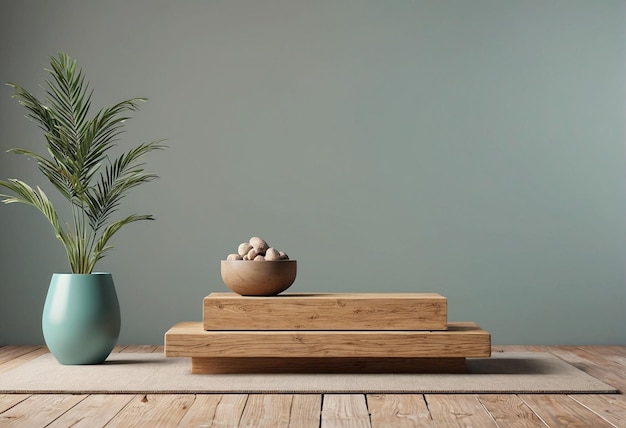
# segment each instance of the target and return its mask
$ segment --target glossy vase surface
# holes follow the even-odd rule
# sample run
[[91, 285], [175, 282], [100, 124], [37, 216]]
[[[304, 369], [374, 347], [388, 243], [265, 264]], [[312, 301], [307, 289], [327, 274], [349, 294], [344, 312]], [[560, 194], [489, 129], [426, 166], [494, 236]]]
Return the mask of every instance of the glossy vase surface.
[[97, 364], [104, 362], [117, 342], [121, 326], [120, 309], [112, 275], [108, 273], [94, 273], [90, 274], [53, 274], [45, 301], [42, 319], [42, 328], [45, 341], [50, 351], [59, 362], [66, 365]]

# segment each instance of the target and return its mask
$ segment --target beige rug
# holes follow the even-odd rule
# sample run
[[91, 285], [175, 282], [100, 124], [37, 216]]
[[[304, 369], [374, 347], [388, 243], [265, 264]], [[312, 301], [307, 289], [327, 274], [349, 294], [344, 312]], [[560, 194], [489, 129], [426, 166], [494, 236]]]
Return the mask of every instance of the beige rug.
[[191, 359], [179, 358], [165, 358], [160, 354], [112, 353], [105, 364], [96, 366], [61, 366], [50, 354], [46, 354], [0, 376], [0, 393], [246, 393], [617, 393], [616, 389], [583, 372], [548, 353], [521, 353], [508, 352], [495, 354], [490, 359], [467, 359], [468, 374], [285, 374], [195, 375], [190, 373]]

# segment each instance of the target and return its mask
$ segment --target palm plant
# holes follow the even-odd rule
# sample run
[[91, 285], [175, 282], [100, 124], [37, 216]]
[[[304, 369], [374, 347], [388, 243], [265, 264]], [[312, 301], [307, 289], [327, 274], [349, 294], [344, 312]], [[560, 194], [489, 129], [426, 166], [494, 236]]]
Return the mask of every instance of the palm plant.
[[8, 151], [26, 156], [35, 160], [39, 169], [52, 184], [71, 204], [72, 224], [62, 224], [52, 202], [38, 185], [35, 189], [19, 179], [0, 180], [0, 186], [13, 191], [13, 195], [0, 194], [4, 203], [20, 203], [34, 206], [47, 218], [65, 249], [72, 272], [86, 274], [92, 272], [96, 264], [112, 246], [108, 244], [112, 236], [127, 224], [141, 220], [154, 220], [153, 216], [133, 214], [115, 221], [111, 219], [129, 189], [157, 178], [155, 174], [145, 171], [143, 158], [151, 151], [164, 148], [161, 139], [141, 144], [113, 159], [109, 155], [111, 149], [115, 147], [129, 113], [139, 109], [138, 103], [147, 100], [143, 98], [132, 98], [100, 110], [92, 118], [88, 118], [93, 93], [86, 82], [82, 70], [77, 70], [76, 61], [63, 52], [50, 59], [51, 69], [47, 70], [53, 78], [47, 82], [44, 103], [20, 86], [13, 83], [6, 83], [15, 90], [13, 97], [28, 110], [28, 117], [36, 122], [44, 133], [49, 157], [25, 149], [15, 148]]

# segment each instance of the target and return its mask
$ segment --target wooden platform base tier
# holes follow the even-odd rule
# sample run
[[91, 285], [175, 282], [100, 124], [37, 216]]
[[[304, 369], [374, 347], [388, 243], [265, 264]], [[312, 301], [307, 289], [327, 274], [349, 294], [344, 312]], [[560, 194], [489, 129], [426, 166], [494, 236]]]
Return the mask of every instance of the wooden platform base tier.
[[447, 330], [447, 298], [435, 293], [286, 293], [269, 297], [241, 296], [234, 293], [211, 293], [203, 299], [203, 318], [205, 330]]
[[174, 325], [165, 335], [165, 356], [170, 357], [192, 357], [193, 373], [224, 373], [270, 371], [305, 372], [320, 369], [327, 372], [332, 364], [336, 364], [339, 371], [356, 372], [459, 372], [464, 365], [465, 358], [489, 357], [491, 353], [490, 334], [473, 323], [449, 323], [447, 331], [205, 331], [201, 322], [185, 322]]
[[329, 358], [325, 357], [313, 358], [295, 358], [283, 357], [279, 358], [231, 357], [193, 357], [191, 360], [192, 374], [226, 374], [283, 373], [293, 374], [300, 373], [349, 373], [360, 374], [383, 373], [464, 373], [466, 358], [460, 358]]

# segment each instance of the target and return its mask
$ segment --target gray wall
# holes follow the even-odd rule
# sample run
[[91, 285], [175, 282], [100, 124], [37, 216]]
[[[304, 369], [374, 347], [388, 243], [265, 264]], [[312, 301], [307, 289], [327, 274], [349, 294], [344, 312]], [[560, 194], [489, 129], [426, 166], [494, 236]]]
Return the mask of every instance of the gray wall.
[[[98, 269], [113, 272], [122, 307], [123, 323], [120, 343], [161, 343], [163, 333], [177, 321], [201, 319], [201, 298], [210, 292], [223, 291], [218, 262], [249, 236], [260, 235], [299, 261], [299, 276], [291, 291], [389, 292], [432, 291], [448, 296], [450, 320], [475, 321], [492, 333], [495, 344], [626, 344], [624, 113], [625, 88], [624, 1], [551, 0], [277, 1], [54, 1], [12, 0], [3, 2], [0, 18], [0, 82], [15, 81], [40, 94], [49, 56], [62, 49], [78, 59], [94, 89], [97, 107], [137, 95], [151, 99], [128, 125], [124, 144], [168, 137], [170, 149], [151, 158], [150, 167], [162, 178], [132, 193], [119, 213], [152, 212], [159, 220], [129, 226], [115, 241], [116, 248]], [[0, 344], [41, 343], [40, 316], [51, 273], [68, 271], [64, 254], [44, 218], [28, 206], [0, 206]], [[43, 138], [5, 87], [0, 89], [0, 176], [45, 184], [31, 161], [3, 152], [13, 146], [42, 150]]]

